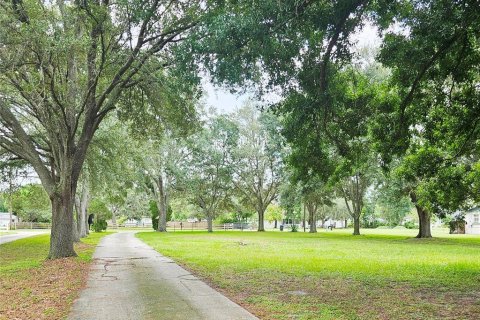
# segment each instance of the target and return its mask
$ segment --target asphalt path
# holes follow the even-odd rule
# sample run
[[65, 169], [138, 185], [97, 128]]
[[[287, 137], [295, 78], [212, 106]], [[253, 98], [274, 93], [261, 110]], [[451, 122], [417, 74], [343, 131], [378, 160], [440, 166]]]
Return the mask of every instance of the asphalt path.
[[15, 231], [15, 233], [2, 235], [0, 237], [0, 245], [6, 243], [25, 238], [41, 234], [49, 233], [51, 231], [49, 230], [30, 230], [26, 231], [23, 230], [19, 231]]
[[178, 265], [172, 260], [163, 256], [134, 236], [134, 232], [119, 232], [103, 238], [97, 247], [94, 256], [94, 263], [89, 275], [87, 286], [75, 302], [68, 319], [73, 320], [127, 319], [135, 320], [164, 319], [207, 320], [250, 320], [258, 319], [241, 307]]

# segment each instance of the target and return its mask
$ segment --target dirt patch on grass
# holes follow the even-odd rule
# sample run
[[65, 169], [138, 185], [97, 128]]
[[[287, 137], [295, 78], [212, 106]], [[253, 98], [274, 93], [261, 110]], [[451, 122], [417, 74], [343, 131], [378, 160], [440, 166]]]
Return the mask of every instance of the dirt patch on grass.
[[480, 313], [480, 290], [472, 287], [468, 288], [440, 287], [433, 284], [419, 287], [406, 283], [393, 282], [389, 283], [371, 283], [367, 280], [361, 281], [345, 278], [323, 278], [319, 276], [297, 276], [289, 274], [255, 271], [230, 273], [224, 270], [213, 276], [197, 270], [196, 273], [208, 283], [257, 316], [262, 319], [373, 319], [384, 320], [395, 319], [399, 320], [428, 319], [476, 319]]
[[[9, 319], [62, 319], [66, 317], [74, 300], [78, 295], [81, 289], [85, 286], [90, 263], [79, 258], [63, 258], [65, 259], [49, 260], [43, 261], [39, 267], [25, 269], [18, 271], [9, 273], [0, 278], [0, 320]], [[84, 251], [91, 250], [95, 246], [84, 244], [80, 244], [75, 246], [78, 254]]]

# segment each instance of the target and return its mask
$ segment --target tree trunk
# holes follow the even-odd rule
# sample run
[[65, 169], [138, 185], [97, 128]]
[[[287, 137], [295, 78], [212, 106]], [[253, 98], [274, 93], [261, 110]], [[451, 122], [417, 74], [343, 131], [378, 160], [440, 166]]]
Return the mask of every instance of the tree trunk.
[[309, 209], [309, 233], [317, 233], [316, 220], [315, 212], [314, 211]]
[[76, 242], [80, 242], [80, 237], [78, 229], [79, 222], [74, 217], [73, 221], [72, 232], [73, 241]]
[[415, 205], [419, 219], [419, 231], [416, 237], [417, 238], [430, 238], [432, 237], [431, 232], [431, 217], [429, 213], [424, 209], [418, 205]]
[[73, 196], [74, 192], [68, 188], [61, 193], [57, 193], [51, 196], [52, 210], [52, 224], [50, 242], [50, 250], [48, 256], [49, 259], [54, 259], [66, 257], [77, 256], [74, 250], [73, 241]]
[[431, 218], [430, 214], [422, 207], [417, 203], [417, 197], [415, 191], [410, 191], [410, 197], [413, 204], [415, 205], [419, 219], [419, 232], [416, 237], [417, 238], [430, 238], [432, 237], [431, 232], [431, 226], [430, 222]]
[[274, 220], [274, 229], [278, 229], [277, 228], [278, 221], [276, 220]]
[[89, 190], [87, 186], [83, 186], [82, 192], [82, 196], [80, 200], [80, 210], [81, 208], [80, 215], [80, 222], [81, 222], [79, 230], [79, 234], [81, 238], [83, 238], [87, 236], [88, 232], [87, 228], [88, 224], [87, 217], [87, 209], [90, 197]]
[[157, 184], [158, 192], [157, 197], [157, 201], [159, 212], [159, 218], [158, 227], [157, 231], [162, 232], [167, 232], [166, 225], [167, 206], [166, 199], [167, 201], [166, 194], [166, 189], [164, 185], [164, 181], [162, 173], [160, 173], [156, 182]]
[[306, 232], [306, 212], [305, 203], [303, 206], [303, 231]]
[[9, 215], [8, 230], [12, 230], [13, 210], [13, 175], [11, 167], [9, 170], [9, 193], [8, 191], [9, 198], [9, 202], [8, 207]]
[[360, 235], [360, 215], [356, 215], [358, 216], [353, 217], [354, 223], [354, 230], [353, 235]]
[[88, 196], [88, 190], [86, 189], [82, 189], [82, 193], [80, 197], [76, 196], [75, 199], [75, 208], [77, 220], [76, 222], [77, 230], [79, 237], [82, 238], [86, 237], [88, 233], [88, 224], [86, 216], [87, 216]]
[[79, 236], [82, 238], [86, 237], [88, 233], [88, 227], [87, 229], [88, 224], [86, 216], [87, 216], [87, 210], [85, 206], [80, 213], [79, 220], [80, 225], [79, 226]]
[[85, 232], [86, 230], [85, 234], [88, 235], [89, 235], [89, 230], [90, 232], [88, 222], [87, 216], [88, 218], [88, 213], [89, 212], [85, 211], [84, 219], [85, 219], [84, 223], [85, 227]]
[[116, 209], [112, 210], [111, 209], [112, 215], [112, 224], [114, 229], [117, 229], [116, 213]]
[[258, 231], [262, 232], [265, 231], [264, 224], [264, 214], [265, 210], [263, 208], [259, 210], [258, 211]]
[[212, 215], [207, 215], [207, 228], [208, 232], [213, 232], [213, 220]]

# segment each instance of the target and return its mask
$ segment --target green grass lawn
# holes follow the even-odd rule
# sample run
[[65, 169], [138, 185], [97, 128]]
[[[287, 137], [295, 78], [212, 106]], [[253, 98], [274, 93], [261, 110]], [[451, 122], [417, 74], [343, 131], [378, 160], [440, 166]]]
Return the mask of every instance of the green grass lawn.
[[374, 230], [363, 230], [364, 235], [355, 237], [345, 230], [323, 231], [317, 234], [282, 232], [216, 232], [212, 234], [200, 232], [141, 233], [137, 236], [163, 254], [172, 258], [200, 276], [263, 319], [470, 319], [480, 311], [480, 237], [461, 235], [452, 236], [437, 230], [438, 237], [431, 239], [414, 239], [415, 230], [400, 230], [378, 229]]
[[7, 319], [62, 319], [66, 316], [73, 301], [85, 283], [91, 259], [96, 246], [102, 237], [109, 233], [93, 233], [74, 246], [79, 257], [51, 260], [46, 260], [49, 249], [49, 234], [44, 234], [21, 239], [0, 245], [0, 320]]

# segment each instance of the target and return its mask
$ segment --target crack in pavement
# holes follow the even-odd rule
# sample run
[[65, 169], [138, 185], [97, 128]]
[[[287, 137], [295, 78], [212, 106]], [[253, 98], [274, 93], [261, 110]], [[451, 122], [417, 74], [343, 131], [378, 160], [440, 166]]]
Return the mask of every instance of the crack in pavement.
[[163, 256], [136, 238], [133, 233], [124, 232], [105, 236], [96, 250], [87, 287], [75, 302], [68, 320], [148, 320], [159, 319], [182, 320], [259, 320], [252, 315], [210, 287], [201, 280], [179, 266], [171, 259]]

